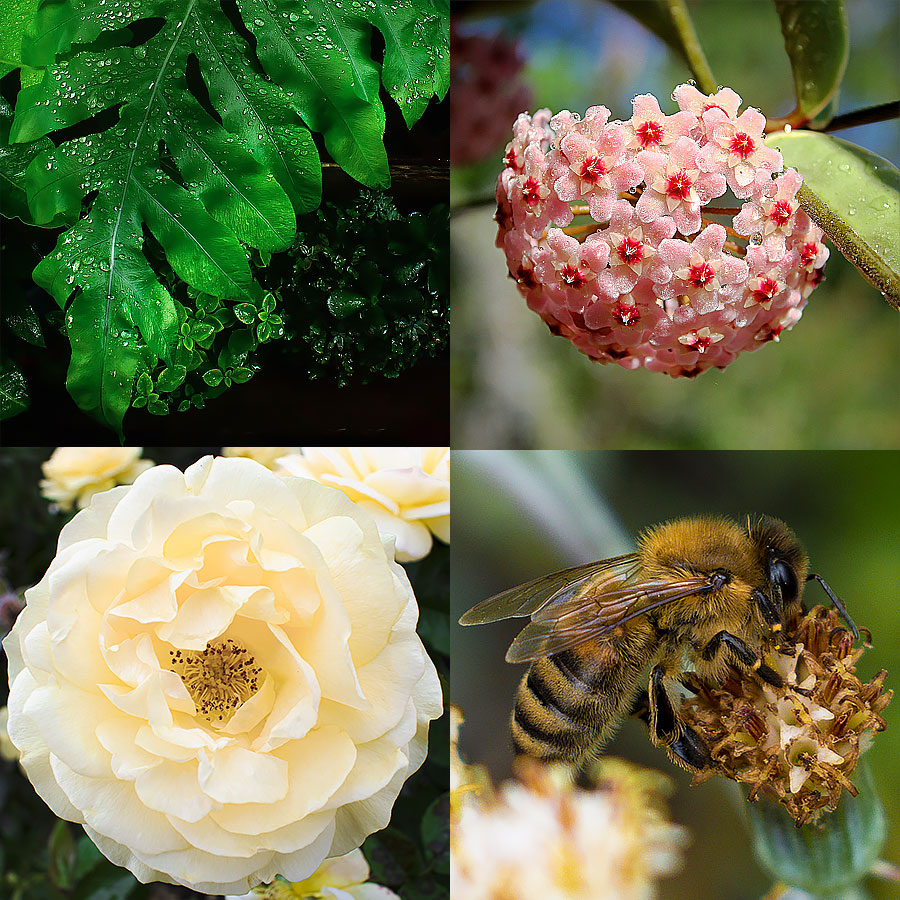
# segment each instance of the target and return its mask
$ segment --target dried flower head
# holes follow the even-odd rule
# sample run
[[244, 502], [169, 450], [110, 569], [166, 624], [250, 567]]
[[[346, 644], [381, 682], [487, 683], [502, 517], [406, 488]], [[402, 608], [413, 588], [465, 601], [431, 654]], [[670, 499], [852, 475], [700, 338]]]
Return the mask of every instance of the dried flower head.
[[835, 809], [845, 788], [853, 797], [858, 793], [850, 778], [863, 751], [870, 745], [872, 734], [886, 727], [882, 714], [894, 692], [882, 690], [887, 673], [883, 670], [868, 683], [861, 682], [854, 669], [865, 648], [853, 645], [853, 639], [836, 610], [819, 606], [789, 622], [781, 643], [770, 642], [763, 653], [765, 663], [780, 674], [786, 684], [778, 689], [734, 668], [724, 682], [715, 684], [693, 679], [697, 694], [684, 701], [681, 717], [704, 737], [710, 747], [714, 766], [696, 776], [698, 783], [718, 773], [751, 786], [750, 800], [764, 795], [782, 802], [798, 826], [817, 821], [823, 812]]
[[503, 783], [496, 792], [471, 792], [466, 803], [457, 806], [451, 820], [451, 895], [459, 900], [641, 900], [655, 895], [655, 880], [680, 868], [681, 851], [687, 840], [685, 829], [668, 822], [660, 801], [669, 788], [666, 777], [609, 757], [597, 763], [591, 774], [592, 790], [573, 786], [569, 768], [525, 761], [517, 771], [520, 780]]
[[[782, 173], [782, 154], [764, 144], [765, 117], [753, 108], [738, 115], [741, 98], [728, 88], [706, 97], [690, 85], [682, 85], [672, 94], [681, 111], [667, 117], [650, 94], [634, 97], [632, 118], [626, 122], [611, 119], [606, 106], [591, 107], [582, 118], [572, 112], [521, 114], [516, 121], [497, 186], [498, 244], [506, 253], [509, 272], [529, 305], [557, 335], [563, 335], [592, 360], [692, 377], [712, 367], [723, 368], [743, 351], [757, 349], [797, 323], [812, 289], [820, 282], [827, 255], [822, 232], [800, 209], [795, 196], [803, 178], [793, 169]], [[740, 209], [709, 205], [728, 190], [740, 202]]]

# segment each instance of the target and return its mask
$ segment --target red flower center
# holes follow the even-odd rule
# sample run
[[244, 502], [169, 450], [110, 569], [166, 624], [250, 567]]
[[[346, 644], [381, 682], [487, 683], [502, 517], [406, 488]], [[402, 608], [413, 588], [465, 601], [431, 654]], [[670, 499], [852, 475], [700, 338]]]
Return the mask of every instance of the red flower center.
[[711, 265], [707, 262], [704, 262], [691, 266], [688, 276], [688, 283], [695, 287], [705, 287], [715, 277], [715, 273]]
[[529, 177], [524, 183], [522, 187], [522, 193], [523, 201], [530, 206], [536, 205], [540, 200], [540, 193], [541, 184], [533, 177]]
[[793, 206], [788, 200], [779, 200], [774, 203], [768, 218], [780, 226], [785, 225], [789, 220], [793, 212]]
[[659, 122], [651, 121], [647, 121], [639, 125], [636, 130], [636, 135], [640, 144], [644, 148], [653, 145], [660, 145], [664, 134], [663, 126]]
[[505, 166], [511, 168], [516, 172], [519, 168], [517, 163], [515, 150], [511, 147], [504, 156], [504, 162]]
[[818, 244], [815, 242], [805, 243], [801, 251], [801, 261], [804, 266], [809, 266], [815, 261], [818, 251]]
[[580, 174], [583, 179], [588, 182], [595, 185], [608, 173], [602, 159], [598, 156], [591, 156], [584, 160], [581, 169]]
[[642, 241], [629, 237], [625, 237], [620, 243], [616, 249], [620, 258], [624, 263], [629, 264], [640, 261], [644, 258], [644, 253]]
[[731, 151], [737, 154], [742, 160], [746, 160], [756, 149], [756, 145], [753, 139], [747, 134], [743, 132], [737, 132], [732, 139], [731, 144]]
[[694, 339], [687, 345], [690, 349], [698, 351], [702, 353], [712, 345], [714, 340], [709, 336], [705, 336], [695, 335]]
[[764, 303], [770, 301], [779, 291], [778, 281], [770, 277], [762, 277], [756, 290], [753, 291], [753, 297], [757, 303]]
[[719, 105], [715, 103], [706, 103], [703, 108], [701, 114], [713, 108], [717, 108], [721, 110], [727, 114], [727, 112], [724, 108]]
[[527, 269], [523, 266], [520, 266], [516, 274], [516, 279], [518, 283], [528, 288], [532, 288], [537, 286], [537, 282], [535, 279], [533, 269]]
[[693, 182], [684, 170], [669, 176], [666, 183], [666, 192], [667, 196], [680, 200], [684, 200], [689, 197], [693, 184]]
[[641, 317], [640, 312], [636, 305], [623, 303], [619, 300], [614, 306], [611, 312], [612, 316], [626, 326], [632, 325], [638, 322]]
[[577, 267], [567, 263], [562, 269], [560, 274], [563, 281], [575, 288], [580, 288], [585, 284], [586, 280], [584, 276]]

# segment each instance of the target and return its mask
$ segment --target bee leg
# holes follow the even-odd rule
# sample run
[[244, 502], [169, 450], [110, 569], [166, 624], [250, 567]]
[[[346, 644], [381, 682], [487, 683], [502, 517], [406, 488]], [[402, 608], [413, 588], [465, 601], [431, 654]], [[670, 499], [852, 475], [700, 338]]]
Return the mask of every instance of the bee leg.
[[700, 770], [710, 765], [709, 750], [704, 740], [695, 730], [678, 719], [663, 683], [665, 672], [662, 666], [656, 665], [651, 672], [649, 697], [650, 703], [650, 721], [651, 733], [656, 743], [666, 746], [677, 762], [689, 770]]
[[727, 631], [723, 630], [716, 634], [705, 647], [701, 653], [706, 660], [711, 660], [723, 644], [734, 658], [752, 671], [758, 674], [761, 679], [776, 687], [781, 687], [784, 683], [780, 675], [762, 661], [759, 655], [741, 639]]
[[773, 599], [763, 592], [755, 588], [752, 595], [758, 607], [764, 620], [768, 624], [770, 631], [773, 635], [778, 635], [779, 639], [775, 646], [776, 649], [783, 649], [786, 645], [782, 643], [780, 639], [783, 628], [782, 616], [777, 603]]

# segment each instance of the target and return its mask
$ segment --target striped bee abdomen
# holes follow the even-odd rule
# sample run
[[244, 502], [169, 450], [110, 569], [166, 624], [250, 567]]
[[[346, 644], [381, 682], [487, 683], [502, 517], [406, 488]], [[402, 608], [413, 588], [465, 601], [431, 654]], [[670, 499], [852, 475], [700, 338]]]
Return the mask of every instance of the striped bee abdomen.
[[617, 646], [609, 639], [588, 642], [554, 655], [535, 660], [521, 682], [517, 693], [511, 726], [515, 752], [544, 760], [560, 760], [577, 763], [604, 740], [624, 711], [629, 708], [636, 694], [636, 680], [646, 662], [646, 656], [622, 651], [634, 648]]

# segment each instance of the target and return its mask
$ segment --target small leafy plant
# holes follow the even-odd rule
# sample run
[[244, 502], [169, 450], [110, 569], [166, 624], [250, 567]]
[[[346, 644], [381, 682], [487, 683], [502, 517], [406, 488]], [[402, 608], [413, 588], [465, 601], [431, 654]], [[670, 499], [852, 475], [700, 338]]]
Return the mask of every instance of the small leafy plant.
[[[313, 132], [343, 171], [368, 187], [385, 188], [390, 183], [381, 86], [399, 107], [408, 128], [420, 118], [432, 97], [443, 98], [449, 84], [448, 0], [302, 0], [116, 0], [41, 0], [23, 5], [4, 36], [7, 72], [18, 69], [21, 86], [14, 103], [0, 108], [5, 214], [44, 228], [62, 228], [54, 251], [39, 263], [33, 276], [65, 312], [64, 328], [73, 349], [66, 385], [81, 408], [121, 432], [123, 416], [133, 401], [161, 413], [166, 392], [182, 389], [177, 408], [202, 404], [202, 395], [185, 380], [202, 355], [227, 342], [200, 377], [208, 388], [224, 388], [253, 374], [245, 362], [252, 346], [279, 337], [283, 323], [250, 265], [290, 247], [296, 235], [296, 217], [313, 211], [321, 201], [321, 163]], [[187, 288], [189, 300], [175, 298], [162, 261]], [[21, 381], [6, 360], [3, 378], [12, 390]]]

